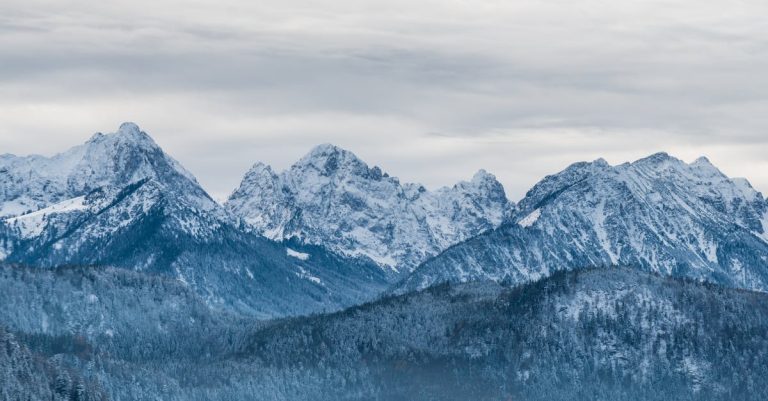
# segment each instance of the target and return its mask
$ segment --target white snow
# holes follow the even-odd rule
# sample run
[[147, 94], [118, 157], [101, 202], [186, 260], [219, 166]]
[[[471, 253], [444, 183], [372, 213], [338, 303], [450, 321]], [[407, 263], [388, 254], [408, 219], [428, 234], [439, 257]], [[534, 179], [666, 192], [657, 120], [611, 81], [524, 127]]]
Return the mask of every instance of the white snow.
[[688, 375], [692, 380], [692, 389], [697, 393], [701, 388], [702, 383], [706, 380], [706, 374], [709, 369], [708, 364], [702, 361], [698, 361], [691, 357], [687, 356], [682, 359], [679, 370]]
[[63, 201], [42, 209], [16, 217], [5, 219], [6, 223], [15, 226], [19, 228], [23, 237], [28, 238], [40, 235], [46, 224], [46, 216], [62, 213], [66, 213], [88, 209], [84, 203], [85, 197], [81, 196], [75, 198]]
[[519, 221], [518, 220], [518, 224], [522, 227], [527, 228], [533, 225], [540, 218], [541, 214], [541, 210], [539, 208], [535, 209], [535, 210]]
[[[191, 183], [196, 183], [194, 177], [169, 156], [165, 155], [148, 135], [144, 134], [135, 124], [128, 123], [122, 125], [116, 134], [97, 134], [85, 143], [50, 157], [36, 155], [26, 156], [0, 155], [0, 168], [9, 173], [0, 175], [0, 185], [3, 189], [3, 196], [0, 200], [0, 218], [15, 217], [35, 210], [47, 208], [66, 199], [81, 195], [97, 187], [118, 187], [147, 178], [161, 178], [160, 166], [167, 162], [168, 167], [187, 178]], [[216, 204], [206, 196], [188, 196], [186, 200], [202, 210], [212, 210], [217, 208]], [[157, 156], [157, 160], [145, 159], [136, 164], [130, 164], [131, 158], [126, 156], [126, 152], [140, 152], [149, 157]], [[188, 184], [180, 181], [180, 185]]]
[[175, 269], [177, 280], [185, 285], [189, 285], [189, 283], [186, 279], [178, 266], [176, 266]]
[[371, 260], [380, 266], [384, 266], [390, 268], [395, 271], [399, 271], [397, 267], [397, 260], [392, 256], [383, 255], [375, 253], [371, 250], [358, 250], [354, 251], [341, 251], [344, 255], [355, 258], [361, 257], [365, 257]]
[[746, 276], [746, 271], [742, 263], [737, 259], [731, 259], [731, 270], [735, 278], [740, 279], [742, 287], [747, 287]]
[[301, 260], [308, 260], [310, 257], [310, 255], [306, 253], [299, 252], [290, 248], [286, 248], [286, 251], [287, 255]]
[[0, 204], [0, 217], [11, 217], [26, 213], [37, 208], [34, 201], [25, 196]]
[[592, 218], [594, 223], [594, 230], [603, 250], [607, 253], [611, 260], [612, 264], [617, 264], [618, 258], [616, 254], [612, 251], [610, 242], [604, 225], [606, 220], [605, 209], [605, 200], [603, 199], [598, 204], [594, 210]]
[[312, 275], [300, 266], [296, 266], [296, 267], [299, 271], [296, 275], [301, 278], [304, 279], [308, 280], [314, 283], [319, 285], [323, 285], [323, 284], [321, 279], [317, 277]]
[[763, 232], [758, 234], [758, 236], [768, 243], [768, 211], [766, 211], [766, 212], [763, 216], [761, 222], [762, 226], [762, 230]]
[[703, 251], [704, 251], [708, 261], [712, 262], [713, 263], [718, 263], [717, 250], [717, 244], [713, 242], [706, 242], [702, 247]]
[[582, 312], [593, 314], [600, 312], [607, 316], [615, 318], [617, 314], [615, 308], [617, 299], [623, 299], [633, 292], [627, 289], [626, 290], [608, 291], [597, 290], [577, 293], [568, 304], [563, 305], [562, 311], [570, 320], [578, 320]]
[[61, 213], [86, 209], [84, 203], [85, 197], [81, 196], [72, 199], [66, 200], [42, 209], [16, 217], [6, 219], [6, 222], [12, 223], [21, 220], [36, 218], [43, 215], [57, 213]]

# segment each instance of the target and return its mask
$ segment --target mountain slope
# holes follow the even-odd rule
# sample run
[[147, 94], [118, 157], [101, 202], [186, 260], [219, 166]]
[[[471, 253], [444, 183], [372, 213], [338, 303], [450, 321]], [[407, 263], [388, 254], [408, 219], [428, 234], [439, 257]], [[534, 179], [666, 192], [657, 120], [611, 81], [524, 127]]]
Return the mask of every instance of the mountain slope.
[[766, 295], [667, 278], [623, 268], [559, 273], [535, 283], [507, 290], [493, 283], [473, 283], [455, 286], [443, 286], [354, 308], [334, 315], [299, 320], [265, 329], [255, 334], [248, 352], [256, 362], [294, 372], [284, 394], [302, 394], [293, 399], [330, 399], [488, 400], [511, 399], [540, 400], [573, 400], [762, 399], [768, 390], [763, 381], [768, 359], [768, 304]]
[[13, 334], [7, 331], [4, 327], [0, 326], [0, 399], [4, 400], [45, 401], [93, 401], [106, 399], [106, 395], [92, 380], [84, 379], [75, 371], [64, 366], [60, 362], [61, 358], [54, 357], [48, 358], [30, 350], [28, 346]]
[[331, 145], [320, 145], [284, 172], [277, 174], [268, 166], [258, 163], [246, 174], [240, 186], [226, 202], [226, 207], [255, 231], [273, 239], [294, 238], [308, 244], [322, 244], [337, 252], [354, 257], [366, 257], [386, 267], [398, 270], [409, 271], [423, 260], [462, 240], [499, 225], [507, 214], [511, 207], [502, 187], [493, 176], [482, 170], [468, 182], [464, 182], [432, 192], [417, 184], [401, 184], [398, 179], [385, 174], [377, 167], [370, 167], [350, 152]]
[[[768, 295], [667, 277], [621, 268], [560, 272], [537, 282], [509, 288], [490, 282], [437, 286], [424, 291], [386, 299], [332, 314], [253, 324], [209, 312], [191, 293], [177, 283], [119, 270], [51, 271], [9, 269], [0, 279], [13, 286], [12, 295], [0, 295], [30, 306], [24, 312], [2, 311], [4, 321], [29, 331], [23, 335], [42, 352], [50, 352], [53, 333], [84, 333], [89, 354], [78, 354], [78, 336], [57, 337], [67, 361], [96, 377], [112, 399], [217, 400], [223, 399], [290, 400], [496, 400], [503, 399], [548, 400], [698, 400], [763, 400], [768, 394], [764, 381], [768, 369]], [[48, 315], [47, 335], [32, 335], [43, 330], [43, 316]], [[87, 316], [72, 318], [82, 308]]]
[[107, 265], [174, 277], [192, 288], [211, 305], [262, 317], [302, 314], [337, 309], [370, 299], [381, 291], [392, 279], [375, 265], [335, 255], [320, 247], [289, 248], [290, 244], [280, 244], [241, 230], [237, 222], [200, 187], [194, 178], [133, 124], [125, 123], [116, 133], [107, 135], [97, 134], [85, 144], [51, 158], [3, 156], [0, 181], [10, 183], [0, 200], [3, 210], [17, 213], [5, 217], [0, 228], [4, 259], [8, 262], [41, 267], [53, 267], [65, 265]]
[[743, 179], [729, 179], [704, 158], [688, 164], [661, 152], [638, 161], [613, 167], [601, 160], [590, 163], [576, 163], [560, 173], [545, 178], [527, 193], [509, 222], [498, 229], [471, 239], [426, 262], [400, 285], [399, 292], [424, 287], [445, 281], [466, 281], [486, 279], [520, 282], [539, 278], [558, 270], [597, 266], [626, 265], [670, 275], [706, 280], [740, 288], [768, 291], [768, 202]]
[[93, 190], [104, 187], [119, 187], [144, 179], [150, 179], [170, 188], [196, 207], [206, 210], [215, 209], [215, 203], [200, 187], [195, 178], [176, 161], [170, 157], [145, 133], [132, 123], [123, 123], [115, 134], [96, 134], [84, 144], [49, 158], [37, 155], [21, 157], [7, 154], [0, 156], [0, 212], [0, 217], [10, 217], [36, 211], [57, 203], [85, 195]]

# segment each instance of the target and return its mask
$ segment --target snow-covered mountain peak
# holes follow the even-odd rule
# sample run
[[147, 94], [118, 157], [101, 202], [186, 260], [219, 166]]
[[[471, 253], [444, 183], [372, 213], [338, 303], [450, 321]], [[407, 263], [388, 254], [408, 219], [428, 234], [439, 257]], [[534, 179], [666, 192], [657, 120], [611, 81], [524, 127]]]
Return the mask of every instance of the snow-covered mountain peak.
[[85, 195], [98, 187], [123, 187], [144, 179], [152, 179], [167, 187], [170, 193], [183, 193], [197, 208], [210, 209], [214, 207], [214, 203], [198, 184], [195, 178], [175, 160], [169, 156], [145, 133], [132, 123], [125, 123], [113, 134], [96, 134], [83, 144], [51, 157], [37, 156], [18, 156], [8, 155], [0, 160], [0, 183], [4, 189], [0, 202], [0, 216], [9, 217], [35, 211], [65, 200]]
[[666, 153], [658, 153], [633, 162], [615, 166], [594, 162], [575, 163], [561, 172], [546, 177], [531, 189], [510, 218], [504, 228], [458, 245], [419, 268], [409, 282], [420, 285], [446, 279], [455, 280], [514, 278], [524, 280], [540, 277], [558, 269], [621, 264], [641, 267], [663, 273], [676, 274], [751, 288], [768, 290], [768, 248], [765, 243], [768, 238], [768, 203], [746, 180], [729, 178], [704, 159], [688, 164]]
[[137, 124], [130, 122], [123, 122], [115, 132], [106, 134], [99, 132], [95, 133], [85, 144], [86, 147], [111, 146], [116, 146], [118, 145], [144, 149], [145, 150], [160, 150], [160, 148], [152, 138], [145, 132], [141, 130]]
[[242, 181], [240, 190], [246, 189], [255, 185], [262, 186], [269, 182], [274, 182], [278, 176], [269, 165], [259, 162], [257, 162], [247, 171]]
[[365, 174], [368, 170], [368, 166], [353, 153], [332, 144], [322, 144], [315, 147], [306, 155], [293, 165], [292, 169], [298, 170], [310, 168], [316, 169], [320, 175], [326, 176], [356, 174]]
[[741, 204], [754, 202], [762, 200], [762, 195], [753, 189], [745, 179], [731, 179], [724, 174], [707, 159], [703, 157], [689, 164], [664, 152], [660, 152], [636, 161], [615, 166], [611, 166], [600, 159], [593, 162], [581, 162], [572, 164], [560, 173], [548, 176], [534, 186], [520, 203], [521, 210], [529, 212], [541, 206], [544, 201], [550, 202], [555, 199], [564, 191], [573, 187], [588, 189], [598, 196], [603, 196], [617, 190], [616, 185], [627, 189], [635, 197], [656, 203], [654, 199], [670, 201], [667, 195], [675, 195], [674, 199], [681, 201], [688, 199], [686, 205], [694, 201], [689, 198], [693, 196], [711, 203], [720, 203], [728, 207], [737, 207]]
[[488, 172], [484, 169], [480, 169], [472, 176], [471, 182], [476, 185], [482, 185], [498, 183], [497, 178], [492, 174]]
[[329, 143], [323, 143], [313, 147], [301, 160], [308, 159], [313, 159], [325, 158], [331, 155], [338, 154], [348, 154], [356, 159], [356, 156], [352, 154], [352, 152], [346, 150], [336, 145]]
[[709, 166], [714, 167], [710, 160], [705, 156], [700, 156], [693, 162], [690, 164], [697, 166]]
[[100, 141], [104, 136], [105, 135], [101, 132], [95, 132], [91, 137], [86, 143], [92, 143]]
[[724, 174], [704, 156], [700, 157], [693, 162], [687, 163], [679, 159], [664, 152], [660, 152], [633, 162], [621, 165], [617, 170], [622, 171], [629, 171], [637, 173], [647, 177], [653, 177], [666, 179], [709, 182], [726, 180], [729, 178]]
[[140, 135], [142, 132], [138, 125], [132, 122], [124, 122], [119, 126], [118, 133], [122, 134], [123, 135]]
[[471, 180], [430, 192], [420, 184], [401, 184], [397, 178], [390, 176], [377, 167], [370, 167], [350, 151], [328, 144], [318, 146], [284, 172], [276, 174], [268, 166], [258, 163], [246, 174], [239, 188], [234, 192], [225, 205], [233, 214], [240, 217], [256, 231], [272, 239], [298, 238], [308, 243], [326, 246], [340, 253], [352, 256], [365, 256], [384, 266], [410, 269], [426, 258], [465, 238], [499, 225], [510, 208], [501, 184], [489, 173], [480, 170]]
[[658, 165], [666, 163], [675, 162], [682, 162], [682, 161], [670, 155], [666, 152], [661, 151], [650, 155], [640, 159], [631, 164], [652, 165]]
[[123, 186], [147, 178], [152, 179], [170, 188], [181, 186], [197, 192], [197, 196], [204, 198], [208, 197], [200, 187], [195, 177], [174, 159], [165, 153], [157, 143], [134, 123], [127, 122], [120, 125], [116, 132], [108, 134], [97, 134], [87, 142], [65, 153], [76, 155], [77, 162], [68, 174], [67, 181], [75, 185], [82, 184], [84, 191], [103, 186]]
[[272, 167], [262, 162], [257, 162], [247, 171], [246, 176], [252, 175], [255, 176], [266, 174], [274, 174]]
[[[71, 265], [113, 266], [171, 276], [198, 292], [209, 304], [263, 316], [274, 316], [289, 313], [306, 313], [365, 301], [383, 289], [393, 275], [370, 262], [340, 257], [321, 248], [292, 244], [288, 253], [285, 245], [274, 243], [250, 232], [205, 193], [191, 176], [134, 124], [124, 124], [115, 133], [95, 135], [88, 142], [55, 156], [5, 157], [0, 164], [0, 259], [15, 263], [44, 267]], [[274, 174], [268, 166], [258, 165], [250, 170], [242, 189], [262, 190]], [[283, 188], [273, 187], [280, 194]]]
[[[508, 213], [514, 205], [507, 200], [506, 194], [502, 184], [497, 180], [496, 176], [481, 168], [472, 178], [470, 181], [462, 181], [449, 188], [441, 188], [435, 192], [445, 193], [447, 197], [461, 197], [468, 198], [470, 202], [477, 202], [489, 204], [499, 204], [508, 203], [509, 209], [504, 211], [504, 214]], [[422, 192], [426, 191], [422, 186]]]
[[528, 214], [541, 207], [544, 202], [550, 199], [554, 196], [562, 189], [575, 185], [599, 174], [629, 165], [625, 164], [615, 167], [610, 166], [604, 159], [598, 159], [592, 162], [579, 162], [569, 165], [566, 169], [559, 173], [546, 176], [531, 189], [527, 192], [525, 197], [518, 205], [519, 210]]
[[720, 179], [727, 178], [725, 174], [724, 174], [706, 157], [703, 156], [698, 158], [693, 162], [688, 165], [691, 171], [695, 172], [697, 176], [704, 178], [718, 178]]
[[[621, 166], [613, 171], [632, 191], [636, 196], [643, 198], [648, 195], [668, 193], [673, 194], [678, 203], [683, 201], [688, 205], [693, 205], [702, 202], [708, 207], [716, 207], [720, 212], [729, 213], [734, 213], [739, 216], [746, 212], [746, 208], [759, 208], [763, 197], [744, 179], [730, 178], [723, 173], [705, 157], [701, 157], [692, 163], [688, 164], [676, 158], [667, 155], [662, 163], [648, 164], [648, 158], [626, 165]], [[692, 213], [701, 213], [701, 209], [694, 208]], [[757, 224], [753, 221], [745, 224], [753, 227]], [[652, 187], [654, 191], [648, 191]], [[751, 218], [746, 220], [755, 220]]]

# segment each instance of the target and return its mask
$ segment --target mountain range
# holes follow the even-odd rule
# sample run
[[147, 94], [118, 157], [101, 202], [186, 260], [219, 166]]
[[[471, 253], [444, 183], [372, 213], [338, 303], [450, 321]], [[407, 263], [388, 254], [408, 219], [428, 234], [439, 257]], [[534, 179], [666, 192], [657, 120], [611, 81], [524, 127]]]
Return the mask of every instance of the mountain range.
[[470, 181], [432, 191], [419, 184], [404, 184], [377, 167], [370, 167], [351, 152], [326, 144], [316, 147], [308, 154], [284, 172], [277, 174], [268, 166], [258, 162], [249, 170], [239, 187], [225, 203], [226, 208], [241, 219], [255, 232], [275, 240], [297, 239], [305, 243], [324, 245], [336, 252], [353, 257], [363, 256], [385, 267], [400, 272], [410, 272], [420, 263], [459, 242], [500, 225], [515, 205], [507, 200], [503, 187], [494, 176], [483, 170], [476, 173]]
[[349, 152], [330, 145], [320, 145], [279, 177], [261, 163], [253, 167], [224, 206], [217, 203], [203, 190], [195, 178], [133, 123], [123, 123], [114, 134], [96, 134], [84, 144], [52, 157], [3, 155], [0, 159], [0, 219], [0, 255], [6, 262], [33, 266], [106, 265], [173, 277], [195, 289], [210, 306], [264, 318], [335, 310], [374, 298], [424, 260], [454, 244], [500, 224], [512, 208], [499, 182], [482, 170], [469, 181], [432, 192], [417, 184], [401, 185], [397, 179], [368, 166]]
[[768, 290], [768, 202], [744, 179], [729, 179], [704, 157], [688, 164], [662, 152], [634, 162], [611, 167], [605, 160], [576, 163], [536, 184], [517, 205], [508, 200], [501, 184], [483, 169], [469, 181], [432, 191], [419, 184], [405, 184], [375, 166], [370, 167], [351, 152], [329, 144], [319, 145], [281, 174], [267, 166], [256, 162], [223, 205], [212, 200], [195, 178], [133, 123], [125, 123], [113, 134], [96, 134], [84, 144], [52, 157], [0, 155], [0, 234], [0, 254], [6, 262], [45, 267], [72, 265], [109, 265], [174, 277], [194, 289], [209, 305], [261, 317], [296, 315], [339, 309], [373, 299], [387, 290], [402, 293], [445, 282], [485, 280], [514, 283], [537, 280], [556, 271], [587, 267], [626, 265], [657, 273], [703, 280], [739, 288]]
[[519, 203], [511, 218], [500, 227], [459, 244], [423, 264], [399, 286], [398, 291], [421, 288], [445, 281], [493, 280], [514, 283], [533, 280], [550, 275], [554, 271], [596, 266], [623, 265], [673, 276], [707, 281], [732, 287], [768, 291], [768, 202], [745, 179], [729, 179], [704, 157], [688, 164], [665, 153], [658, 153], [632, 163], [611, 166], [603, 160], [573, 164], [562, 172], [546, 177], [532, 188]]
[[3, 253], [5, 262], [47, 268], [71, 265], [112, 266], [173, 277], [196, 291], [210, 306], [264, 318], [333, 310], [368, 300], [392, 280], [374, 263], [343, 257], [319, 247], [278, 243], [240, 229], [237, 220], [203, 190], [195, 179], [134, 124], [124, 123], [115, 134], [97, 134], [84, 144], [50, 158], [37, 156], [21, 157], [5, 155], [0, 158], [1, 206], [3, 213]]
[[768, 389], [763, 383], [768, 363], [768, 201], [745, 180], [729, 178], [703, 157], [689, 164], [664, 153], [614, 166], [601, 159], [576, 163], [541, 180], [517, 203], [510, 201], [495, 176], [481, 169], [468, 181], [434, 190], [400, 180], [335, 145], [320, 144], [282, 173], [256, 162], [223, 205], [213, 200], [195, 178], [133, 123], [123, 123], [114, 134], [96, 134], [85, 143], [52, 157], [0, 155], [0, 320], [0, 400], [208, 400], [231, 399], [295, 400], [704, 399], [765, 399]]

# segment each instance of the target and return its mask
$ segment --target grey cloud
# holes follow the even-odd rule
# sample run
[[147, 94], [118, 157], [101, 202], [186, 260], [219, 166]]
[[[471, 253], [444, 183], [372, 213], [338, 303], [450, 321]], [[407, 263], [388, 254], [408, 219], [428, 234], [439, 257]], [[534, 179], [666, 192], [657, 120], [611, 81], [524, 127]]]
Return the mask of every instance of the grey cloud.
[[169, 2], [117, 1], [109, 3], [7, 0], [0, 7], [0, 148], [18, 153], [49, 152], [84, 140], [92, 131], [109, 131], [125, 120], [135, 120], [191, 169], [214, 194], [227, 194], [248, 165], [260, 159], [283, 167], [317, 143], [334, 141], [404, 179], [434, 186], [449, 184], [483, 167], [498, 174], [515, 199], [542, 175], [556, 171], [572, 161], [600, 157], [619, 163], [658, 150], [682, 153], [683, 158], [705, 153], [728, 173], [749, 177], [758, 188], [768, 189], [763, 148], [768, 150], [767, 53], [766, 3], [746, 0], [725, 8], [720, 1], [652, 0], [641, 2], [610, 2], [595, 0], [545, 2], [357, 1], [227, 1]]

